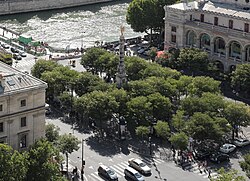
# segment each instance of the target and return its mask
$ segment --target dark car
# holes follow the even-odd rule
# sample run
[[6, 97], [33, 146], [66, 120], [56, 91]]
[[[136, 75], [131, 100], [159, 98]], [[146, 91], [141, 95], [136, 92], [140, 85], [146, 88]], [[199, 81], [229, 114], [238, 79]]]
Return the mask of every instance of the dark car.
[[217, 163], [220, 163], [224, 161], [229, 161], [229, 155], [219, 152], [214, 152], [216, 153], [211, 154], [210, 159], [210, 161]]
[[196, 150], [195, 153], [195, 158], [199, 160], [204, 160], [208, 158], [209, 158], [210, 154], [211, 156], [211, 151], [210, 150], [202, 149], [198, 149], [200, 150]]
[[10, 49], [12, 53], [19, 53], [19, 51], [15, 48], [11, 47], [11, 49]]
[[111, 168], [104, 165], [100, 165], [98, 169], [98, 173], [99, 175], [104, 177], [109, 180], [114, 181], [118, 181], [118, 179], [117, 175], [114, 170], [111, 169]]
[[13, 54], [13, 58], [16, 60], [22, 60], [22, 57], [18, 54]]
[[9, 45], [5, 44], [1, 44], [1, 46], [5, 49], [9, 49]]

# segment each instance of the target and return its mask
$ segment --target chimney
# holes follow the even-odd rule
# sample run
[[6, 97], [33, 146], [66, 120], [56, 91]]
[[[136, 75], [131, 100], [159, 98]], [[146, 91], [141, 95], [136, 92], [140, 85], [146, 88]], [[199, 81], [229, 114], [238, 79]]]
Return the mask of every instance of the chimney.
[[22, 78], [20, 77], [18, 77], [19, 82], [21, 83], [22, 82]]
[[5, 86], [5, 79], [3, 75], [1, 73], [0, 76], [0, 82], [3, 89]]

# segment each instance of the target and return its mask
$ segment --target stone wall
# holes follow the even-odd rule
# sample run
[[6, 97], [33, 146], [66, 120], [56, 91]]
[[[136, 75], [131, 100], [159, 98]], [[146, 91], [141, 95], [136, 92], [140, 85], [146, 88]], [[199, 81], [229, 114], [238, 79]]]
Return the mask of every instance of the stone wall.
[[78, 6], [83, 5], [99, 3], [111, 1], [113, 0], [18, 0], [5, 0], [7, 1], [0, 0], [0, 15], [12, 14], [19, 13], [37, 11], [46, 10], [64, 8]]

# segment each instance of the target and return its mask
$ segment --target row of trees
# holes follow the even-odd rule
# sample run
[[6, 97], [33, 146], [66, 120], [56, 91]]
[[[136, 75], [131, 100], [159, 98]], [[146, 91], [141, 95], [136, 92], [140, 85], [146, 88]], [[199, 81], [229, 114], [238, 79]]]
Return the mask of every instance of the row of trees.
[[5, 144], [0, 144], [0, 180], [17, 181], [27, 180], [32, 181], [42, 181], [46, 180], [57, 181], [62, 181], [66, 180], [62, 175], [59, 169], [62, 161], [62, 157], [60, 156], [59, 152], [71, 154], [75, 150], [79, 150], [79, 140], [72, 135], [66, 134], [59, 136], [59, 128], [55, 127], [52, 123], [46, 126], [46, 138], [36, 141], [27, 151], [19, 152], [14, 150], [9, 146]]
[[[86, 126], [89, 121], [94, 121], [101, 130], [106, 128], [108, 123], [112, 118], [115, 113], [124, 116], [128, 122], [128, 127], [134, 132], [135, 127], [142, 126], [148, 127], [154, 119], [169, 123], [168, 126], [173, 126], [177, 132], [183, 132], [187, 135], [201, 141], [208, 139], [212, 139], [216, 141], [221, 141], [223, 135], [231, 130], [237, 133], [238, 127], [248, 125], [250, 120], [249, 112], [249, 108], [244, 105], [225, 101], [220, 94], [220, 82], [208, 77], [199, 77], [184, 76], [172, 69], [162, 67], [155, 63], [148, 63], [144, 60], [137, 57], [126, 57], [125, 60], [129, 83], [125, 89], [116, 89], [115, 84], [107, 83], [96, 74], [102, 72], [109, 76], [114, 78], [116, 67], [100, 68], [110, 65], [116, 66], [118, 62], [112, 63], [115, 59], [118, 61], [114, 54], [108, 52], [98, 48], [90, 48], [82, 58], [82, 64], [89, 67], [89, 72], [79, 73], [66, 67], [61, 66], [53, 62], [43, 61], [41, 60], [33, 67], [32, 74], [40, 78], [48, 83], [48, 97], [57, 97], [60, 101], [66, 113], [73, 112], [77, 119], [76, 122], [79, 126]], [[78, 95], [72, 97], [72, 93]], [[103, 62], [102, 57], [106, 57]]]

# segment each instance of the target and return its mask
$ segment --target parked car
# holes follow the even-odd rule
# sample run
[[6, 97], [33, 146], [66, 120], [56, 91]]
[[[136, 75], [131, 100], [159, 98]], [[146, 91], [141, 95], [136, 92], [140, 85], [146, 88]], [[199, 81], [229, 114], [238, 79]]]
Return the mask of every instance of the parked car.
[[233, 144], [239, 147], [242, 147], [250, 144], [250, 140], [246, 139], [236, 138], [233, 142]]
[[108, 167], [104, 165], [100, 165], [98, 168], [98, 174], [99, 174], [109, 180], [113, 181], [117, 181], [118, 179], [117, 175], [114, 170], [109, 167]]
[[2, 47], [6, 49], [9, 49], [9, 45], [2, 43], [4, 44], [1, 44]]
[[209, 158], [210, 154], [211, 156], [211, 151], [210, 151], [206, 149], [197, 149], [199, 150], [195, 150], [194, 154], [195, 152], [195, 158], [199, 160], [204, 160], [208, 158]]
[[26, 57], [27, 55], [25, 52], [21, 51], [20, 50], [19, 55], [22, 57]]
[[124, 171], [125, 177], [126, 177], [135, 181], [144, 181], [144, 177], [136, 170], [131, 167], [127, 166], [129, 167], [126, 167]]
[[220, 147], [220, 151], [224, 153], [228, 153], [233, 152], [236, 148], [236, 146], [232, 144], [226, 143], [228, 144], [225, 144]]
[[229, 155], [219, 152], [214, 152], [216, 153], [212, 153], [210, 157], [210, 161], [217, 163], [220, 163], [224, 161], [229, 161]]
[[13, 47], [10, 48], [10, 49], [12, 53], [19, 53], [18, 49], [17, 49]]
[[132, 158], [128, 160], [129, 166], [133, 167], [135, 169], [143, 174], [151, 174], [151, 168], [145, 164], [142, 160], [133, 158]]
[[18, 54], [15, 53], [12, 55], [15, 60], [22, 60], [22, 57]]

